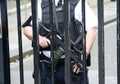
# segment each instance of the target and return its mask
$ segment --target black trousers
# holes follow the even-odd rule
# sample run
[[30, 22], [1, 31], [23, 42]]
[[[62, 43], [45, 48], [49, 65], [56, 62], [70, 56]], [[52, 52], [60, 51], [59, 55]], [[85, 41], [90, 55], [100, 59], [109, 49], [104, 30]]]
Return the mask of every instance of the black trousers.
[[[52, 76], [51, 69], [51, 65], [50, 64], [45, 62], [41, 62], [41, 76], [42, 84], [52, 84], [51, 77]], [[56, 66], [54, 74], [55, 74], [55, 84], [65, 84], [65, 66], [64, 62], [60, 61], [61, 62], [58, 62], [57, 66]], [[71, 84], [83, 84], [83, 78], [84, 80], [83, 76], [84, 78], [83, 72], [78, 73], [80, 74], [75, 74], [72, 69], [72, 63], [71, 65], [71, 70], [70, 68], [71, 74]], [[87, 78], [86, 81], [87, 83], [85, 84], [89, 84], [88, 75], [88, 70], [86, 71], [87, 73], [86, 74]]]

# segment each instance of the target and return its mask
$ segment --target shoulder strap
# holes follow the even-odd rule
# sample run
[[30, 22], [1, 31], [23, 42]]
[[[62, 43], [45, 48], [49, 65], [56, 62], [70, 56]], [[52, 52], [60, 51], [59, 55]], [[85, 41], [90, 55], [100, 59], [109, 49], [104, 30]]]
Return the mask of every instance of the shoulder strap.
[[29, 18], [23, 23], [22, 27], [29, 26], [31, 26], [30, 21], [31, 23], [32, 17], [33, 16], [29, 16]]
[[[54, 18], [53, 18], [55, 21], [56, 30], [58, 30], [58, 24], [57, 15], [56, 11], [55, 0], [53, 0], [53, 12]], [[61, 1], [62, 1], [63, 0], [61, 0]]]

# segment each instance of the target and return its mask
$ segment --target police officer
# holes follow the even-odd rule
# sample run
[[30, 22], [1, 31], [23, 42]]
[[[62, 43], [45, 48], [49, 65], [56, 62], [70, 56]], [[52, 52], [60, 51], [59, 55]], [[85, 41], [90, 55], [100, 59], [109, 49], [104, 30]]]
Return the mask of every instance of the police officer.
[[[90, 7], [89, 7], [87, 3], [85, 3], [86, 11], [85, 9], [86, 13], [86, 51], [87, 55], [90, 54], [91, 49], [93, 45], [96, 35], [97, 23], [97, 19], [95, 15], [92, 11]], [[55, 84], [65, 84], [64, 76], [65, 74], [64, 75], [65, 71], [64, 73], [65, 68], [64, 61], [64, 56], [61, 56], [61, 58], [56, 67], [55, 76]], [[51, 65], [45, 61], [42, 61], [41, 66], [41, 79], [43, 82], [43, 84], [51, 84], [51, 67], [50, 67]], [[80, 69], [75, 63], [73, 66], [74, 67], [72, 72], [71, 81], [72, 83], [77, 84], [81, 84], [83, 81], [83, 73]], [[50, 50], [44, 50], [44, 48], [50, 47], [48, 46], [51, 44], [50, 40], [46, 37], [39, 34], [39, 46], [43, 48], [43, 50], [42, 52], [45, 58], [50, 58]], [[44, 13], [43, 8], [47, 6], [43, 6], [46, 5], [42, 3], [47, 3], [50, 1], [48, 0], [42, 0], [41, 3], [42, 1], [41, 7], [39, 4], [38, 7], [38, 19], [44, 23], [46, 22], [50, 23], [45, 19], [42, 18], [46, 18], [45, 14], [42, 13]], [[82, 21], [82, 17], [81, 4], [81, 0], [79, 0], [75, 6], [74, 9], [74, 15], [75, 19], [79, 21], [80, 22]], [[24, 29], [23, 30], [24, 33], [27, 38], [32, 41], [33, 39], [32, 31], [32, 27], [30, 24], [28, 25], [23, 26]], [[55, 0], [55, 5], [57, 6], [60, 1], [59, 0]], [[87, 80], [86, 79], [87, 83], [88, 84], [89, 84], [88, 78]], [[61, 25], [59, 29], [63, 29]], [[77, 1], [75, 0], [69, 0], [72, 1]], [[46, 26], [49, 28], [49, 27], [47, 24]], [[63, 5], [63, 2], [62, 3]]]

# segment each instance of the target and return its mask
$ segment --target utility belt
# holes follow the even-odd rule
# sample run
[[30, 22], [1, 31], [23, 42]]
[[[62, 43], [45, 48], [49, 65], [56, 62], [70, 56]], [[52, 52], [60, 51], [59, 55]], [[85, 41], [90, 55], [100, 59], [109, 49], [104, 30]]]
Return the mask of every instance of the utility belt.
[[[47, 56], [42, 53], [44, 52], [41, 52], [40, 57], [40, 62], [44, 62], [43, 61], [49, 64], [51, 64], [51, 57], [47, 57]], [[54, 61], [55, 67], [57, 64], [57, 63], [62, 64], [66, 63], [65, 62], [65, 58], [59, 58], [58, 62], [56, 63], [56, 61]], [[91, 59], [90, 61], [91, 58], [90, 53], [86, 61], [88, 67], [89, 66], [91, 65]], [[73, 60], [69, 60], [72, 62], [73, 62]], [[49, 50], [49, 52], [50, 52], [50, 51]], [[62, 57], [62, 56], [61, 55], [61, 57]], [[54, 60], [55, 60], [55, 59], [54, 58]]]
[[[40, 57], [40, 62], [45, 62], [49, 64], [51, 64], [51, 57], [47, 57], [47, 56], [42, 53], [44, 52], [41, 52]], [[65, 63], [65, 59], [64, 58], [60, 58], [58, 62], [60, 64], [64, 64]]]

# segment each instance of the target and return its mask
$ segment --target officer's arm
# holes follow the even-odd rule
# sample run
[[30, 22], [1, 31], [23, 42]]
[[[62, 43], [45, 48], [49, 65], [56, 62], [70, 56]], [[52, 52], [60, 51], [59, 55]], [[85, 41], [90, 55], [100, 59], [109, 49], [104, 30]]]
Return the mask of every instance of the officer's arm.
[[32, 27], [30, 26], [26, 26], [23, 28], [23, 32], [26, 37], [30, 40], [33, 40], [32, 29]]
[[91, 29], [87, 31], [86, 38], [86, 50], [87, 54], [89, 54], [93, 45], [96, 35], [96, 29], [97, 31], [96, 27], [95, 27], [91, 28]]
[[[26, 26], [23, 28], [23, 32], [26, 37], [30, 40], [32, 41], [33, 39], [32, 26]], [[43, 36], [39, 35], [38, 39], [39, 37], [39, 45], [44, 48], [48, 47], [50, 44], [50, 40]]]

